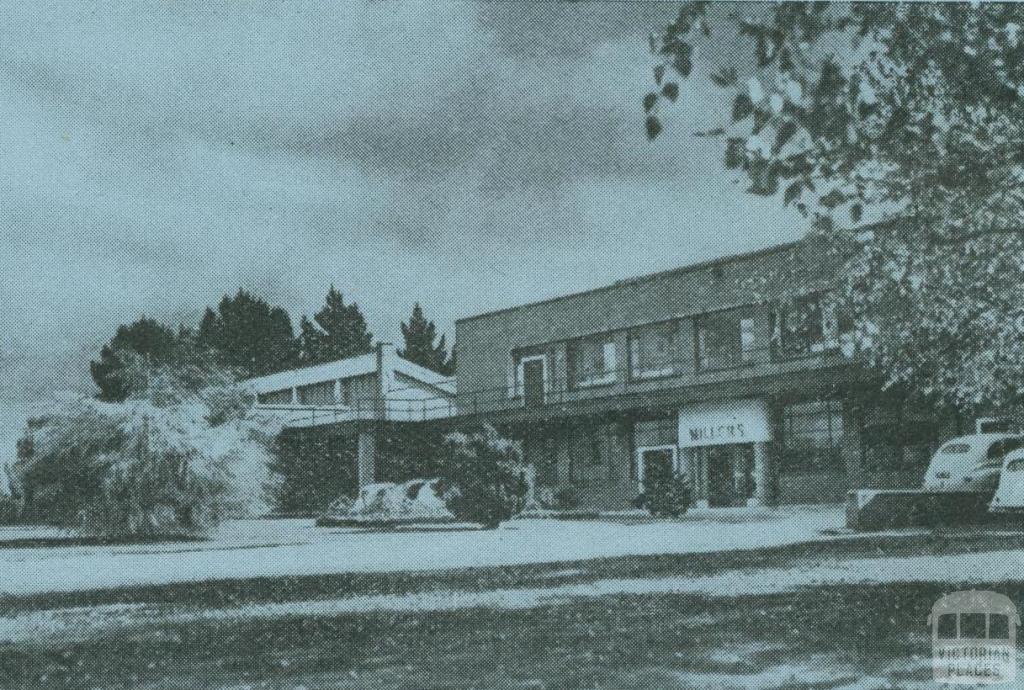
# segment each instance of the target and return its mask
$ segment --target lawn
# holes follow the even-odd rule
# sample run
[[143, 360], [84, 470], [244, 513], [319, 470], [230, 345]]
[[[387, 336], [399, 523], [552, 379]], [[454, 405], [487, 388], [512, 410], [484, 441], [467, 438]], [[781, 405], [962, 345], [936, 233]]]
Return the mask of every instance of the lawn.
[[939, 595], [966, 586], [994, 589], [1024, 602], [1024, 534], [966, 531], [823, 540], [717, 552], [622, 556], [443, 571], [359, 572], [213, 580], [6, 597], [0, 601], [0, 682], [11, 688], [434, 688], [837, 688], [932, 687], [926, 614]]

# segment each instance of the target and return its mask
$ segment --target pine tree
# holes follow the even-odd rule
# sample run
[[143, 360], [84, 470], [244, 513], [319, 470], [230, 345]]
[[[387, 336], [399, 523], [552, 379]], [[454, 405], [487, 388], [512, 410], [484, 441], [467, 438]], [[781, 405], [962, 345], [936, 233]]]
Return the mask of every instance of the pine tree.
[[153, 319], [144, 316], [130, 324], [119, 326], [113, 338], [102, 347], [99, 360], [90, 362], [90, 374], [100, 390], [98, 398], [107, 402], [121, 402], [131, 394], [131, 384], [126, 375], [127, 360], [133, 353], [152, 365], [166, 364], [172, 361], [176, 355], [177, 341], [175, 331]]
[[417, 302], [414, 306], [409, 322], [400, 324], [404, 340], [404, 348], [397, 353], [403, 358], [424, 367], [445, 375], [452, 375], [454, 368], [454, 358], [450, 358], [447, 351], [445, 334], [441, 335], [436, 345], [434, 341], [437, 337], [435, 324], [425, 318], [421, 305]]
[[290, 317], [284, 309], [270, 306], [267, 302], [240, 289], [234, 297], [225, 296], [219, 303], [217, 311], [207, 308], [200, 325], [198, 336], [199, 344], [217, 352], [223, 364], [238, 370], [244, 377], [259, 376], [294, 367], [297, 363], [298, 346], [294, 334]]
[[368, 330], [366, 321], [356, 302], [346, 305], [342, 293], [331, 285], [325, 297], [324, 306], [310, 319], [305, 316], [301, 318], [299, 339], [301, 362], [306, 365], [313, 365], [360, 355], [372, 351], [372, 333]]

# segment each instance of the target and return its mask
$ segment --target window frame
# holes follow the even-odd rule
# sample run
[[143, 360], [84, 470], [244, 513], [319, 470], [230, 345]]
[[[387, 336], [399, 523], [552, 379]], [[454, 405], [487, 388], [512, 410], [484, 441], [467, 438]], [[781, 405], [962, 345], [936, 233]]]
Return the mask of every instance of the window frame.
[[513, 389], [513, 399], [525, 398], [524, 364], [528, 362], [541, 360], [543, 367], [543, 391], [546, 397], [550, 392], [551, 385], [550, 378], [550, 368], [548, 362], [548, 352], [524, 355], [514, 355], [513, 358], [515, 362], [515, 379]]
[[[845, 305], [830, 290], [817, 290], [794, 296], [787, 301], [777, 301], [772, 308], [772, 357], [777, 361], [786, 361], [817, 357], [830, 353], [843, 351], [844, 346], [851, 342], [853, 326], [849, 312], [844, 310]], [[798, 351], [787, 345], [785, 323], [797, 310], [798, 305], [807, 303], [815, 301], [818, 317], [817, 328], [821, 339], [817, 342], [808, 342]], [[847, 321], [850, 329], [843, 329]]]
[[[756, 363], [754, 355], [759, 349], [756, 340], [756, 328], [757, 304], [745, 304], [706, 312], [692, 316], [693, 329], [694, 359], [695, 370], [698, 374], [709, 372], [734, 370], [752, 366]], [[721, 318], [723, 314], [735, 313], [736, 348], [732, 355], [731, 361], [727, 363], [720, 363], [709, 366], [706, 361], [707, 343], [705, 334], [705, 326], [710, 319]], [[752, 321], [752, 331], [755, 335], [750, 349], [744, 349], [742, 324], [747, 320]]]
[[[842, 400], [837, 398], [794, 401], [783, 405], [780, 414], [780, 427], [783, 458], [794, 458], [793, 450], [799, 445], [809, 450], [817, 457], [833, 456], [841, 460], [838, 464], [815, 462], [796, 464], [780, 463], [780, 472], [787, 474], [801, 474], [821, 472], [838, 472], [844, 474], [848, 471], [843, 453], [843, 438], [846, 432], [847, 421]], [[809, 433], [794, 432], [793, 428], [795, 419], [817, 418], [819, 421], [824, 420], [827, 434], [827, 445], [817, 445], [808, 441]], [[803, 443], [798, 444], [793, 441], [794, 437]], [[811, 405], [819, 405], [818, 409], [813, 409]], [[804, 408], [812, 411], [800, 410]]]
[[633, 453], [636, 470], [636, 478], [635, 480], [638, 484], [638, 488], [641, 493], [644, 491], [644, 464], [642, 460], [644, 453], [654, 451], [666, 451], [670, 450], [672, 454], [672, 469], [675, 474], [679, 474], [680, 461], [679, 444], [661, 444], [663, 445], [645, 446], [637, 447]]
[[[614, 384], [618, 379], [618, 348], [614, 332], [603, 332], [572, 339], [566, 343], [566, 356], [567, 380], [570, 390], [586, 389]], [[581, 345], [600, 342], [600, 349], [603, 368], [603, 374], [587, 378], [580, 378], [578, 360]], [[608, 356], [610, 350], [613, 360], [611, 369], [608, 365]]]
[[[682, 374], [682, 342], [681, 335], [682, 319], [671, 319], [663, 321], [649, 323], [631, 327], [627, 331], [627, 362], [629, 379], [633, 381], [643, 381], [673, 377]], [[668, 365], [657, 368], [647, 368], [637, 365], [639, 350], [634, 350], [635, 344], [638, 346], [642, 341], [640, 337], [644, 331], [654, 330], [660, 327], [664, 327], [672, 330], [671, 340], [677, 355], [669, 361]]]

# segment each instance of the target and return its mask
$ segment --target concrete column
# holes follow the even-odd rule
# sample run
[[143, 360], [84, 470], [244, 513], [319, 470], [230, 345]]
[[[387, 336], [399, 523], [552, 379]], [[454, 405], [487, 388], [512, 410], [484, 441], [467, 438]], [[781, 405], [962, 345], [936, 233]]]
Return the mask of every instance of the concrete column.
[[376, 365], [377, 385], [375, 411], [375, 416], [378, 421], [382, 421], [388, 418], [387, 396], [389, 391], [395, 388], [395, 370], [397, 355], [395, 346], [390, 343], [378, 343], [376, 350]]
[[358, 467], [358, 480], [360, 488], [372, 483], [375, 481], [375, 471], [377, 448], [377, 440], [375, 431], [372, 429], [362, 429], [358, 435], [357, 459]]
[[388, 391], [395, 387], [395, 360], [397, 356], [396, 346], [391, 343], [378, 343], [376, 352], [377, 364], [377, 371], [380, 391], [382, 395], [386, 395]]
[[755, 442], [753, 446], [753, 479], [755, 484], [753, 497], [748, 501], [748, 505], [766, 505], [769, 501], [768, 489], [770, 480], [770, 469], [768, 442]]
[[695, 463], [694, 486], [694, 504], [696, 508], [707, 509], [709, 506], [709, 482], [708, 459], [706, 450], [700, 447], [691, 449], [694, 465]]
[[846, 467], [847, 485], [847, 490], [852, 490], [867, 487], [867, 479], [863, 464], [863, 415], [860, 409], [851, 404], [843, 404], [842, 409], [842, 417], [843, 433], [841, 439], [841, 449]]

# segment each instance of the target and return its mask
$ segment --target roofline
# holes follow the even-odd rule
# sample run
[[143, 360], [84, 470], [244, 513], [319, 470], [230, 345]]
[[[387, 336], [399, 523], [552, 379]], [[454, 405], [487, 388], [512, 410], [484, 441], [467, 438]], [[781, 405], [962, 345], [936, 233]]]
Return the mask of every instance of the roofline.
[[[241, 384], [262, 393], [272, 392], [321, 383], [341, 379], [372, 375], [378, 372], [378, 358], [375, 350], [363, 354], [313, 365], [298, 367], [242, 380]], [[445, 391], [444, 385], [453, 385], [455, 377], [448, 377], [394, 354], [392, 358], [385, 360], [393, 362], [391, 369], [420, 383]], [[355, 369], [342, 376], [335, 369], [347, 365]], [[311, 377], [312, 372], [321, 374]]]
[[401, 373], [425, 383], [433, 385], [437, 385], [454, 380], [456, 376], [446, 376], [427, 367], [415, 363], [399, 355], [395, 354], [395, 358], [399, 364], [395, 369]]
[[455, 320], [455, 325], [474, 320], [511, 312], [518, 310], [552, 303], [607, 291], [626, 286], [658, 279], [667, 276], [685, 273], [759, 257], [788, 251], [803, 243], [804, 238], [740, 253], [731, 254], [679, 267], [619, 280], [611, 284], [586, 290], [489, 311], [461, 318]]

